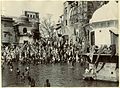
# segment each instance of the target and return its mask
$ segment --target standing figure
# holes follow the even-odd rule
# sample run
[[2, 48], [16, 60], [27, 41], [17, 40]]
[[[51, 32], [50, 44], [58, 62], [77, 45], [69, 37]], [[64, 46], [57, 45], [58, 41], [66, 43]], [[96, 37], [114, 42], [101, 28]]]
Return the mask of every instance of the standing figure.
[[44, 87], [50, 87], [50, 84], [49, 79], [46, 79], [46, 84], [45, 82]]
[[31, 80], [31, 87], [35, 87], [35, 81], [32, 77]]
[[25, 84], [25, 78], [24, 71], [21, 76], [21, 82], [22, 80]]
[[17, 77], [20, 76], [20, 71], [18, 67], [17, 70]]
[[25, 71], [25, 77], [26, 79], [29, 75], [29, 69], [26, 68]]

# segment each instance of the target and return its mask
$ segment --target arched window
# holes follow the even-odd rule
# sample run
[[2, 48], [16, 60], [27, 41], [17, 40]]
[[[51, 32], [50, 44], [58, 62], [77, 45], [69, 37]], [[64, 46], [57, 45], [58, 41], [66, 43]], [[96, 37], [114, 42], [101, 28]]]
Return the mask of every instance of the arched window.
[[32, 15], [30, 15], [30, 18], [32, 18]]
[[27, 28], [23, 28], [23, 33], [27, 33]]
[[33, 18], [35, 18], [35, 15], [33, 15]]
[[29, 17], [29, 14], [26, 16]]

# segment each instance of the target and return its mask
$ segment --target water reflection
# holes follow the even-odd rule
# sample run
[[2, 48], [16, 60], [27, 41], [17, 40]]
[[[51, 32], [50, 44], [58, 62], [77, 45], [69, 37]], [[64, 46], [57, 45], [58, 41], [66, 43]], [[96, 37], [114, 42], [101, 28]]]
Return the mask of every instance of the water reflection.
[[[84, 72], [84, 67], [81, 67], [79, 63], [75, 63], [77, 64], [73, 67], [72, 68], [70, 64], [50, 64], [46, 65], [42, 64], [36, 66], [30, 65], [30, 75], [34, 78], [36, 82], [36, 86], [39, 87], [43, 87], [44, 83], [45, 83], [46, 79], [49, 79], [52, 87], [117, 87], [118, 85], [118, 83], [107, 82], [101, 81], [86, 81], [82, 79], [82, 75]], [[11, 72], [8, 70], [7, 65], [3, 72], [2, 73], [2, 83], [3, 87], [18, 86], [18, 87], [21, 86], [28, 86], [26, 81], [26, 83], [24, 83], [20, 82], [20, 80], [16, 78], [16, 73], [15, 71]], [[24, 70], [25, 66], [22, 66], [15, 64], [14, 69], [17, 69], [15, 68], [20, 67], [22, 71]]]

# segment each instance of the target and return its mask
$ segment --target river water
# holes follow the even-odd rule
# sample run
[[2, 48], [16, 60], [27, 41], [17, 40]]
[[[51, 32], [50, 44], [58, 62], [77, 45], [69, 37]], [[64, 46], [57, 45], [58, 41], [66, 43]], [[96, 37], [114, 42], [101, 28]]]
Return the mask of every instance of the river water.
[[[35, 66], [31, 64], [30, 67], [30, 73], [31, 77], [35, 79], [36, 85], [36, 87], [43, 87], [46, 80], [47, 79], [49, 79], [51, 86], [52, 87], [117, 87], [118, 85], [118, 83], [111, 82], [99, 81], [86, 81], [81, 78], [83, 78], [82, 75], [84, 72], [84, 67], [83, 67], [78, 63], [73, 67], [72, 68], [71, 64], [64, 64], [66, 63], [62, 64], [58, 63], [59, 64], [46, 64], [48, 65], [42, 64]], [[26, 79], [25, 83], [20, 80], [20, 79], [16, 77], [16, 70], [14, 70], [18, 67], [20, 68], [21, 72], [24, 71], [25, 68], [26, 67], [15, 63], [14, 66], [14, 68], [12, 72], [8, 70], [8, 68], [6, 65], [4, 70], [2, 70], [2, 86], [5, 87], [27, 87], [28, 85], [28, 83]]]

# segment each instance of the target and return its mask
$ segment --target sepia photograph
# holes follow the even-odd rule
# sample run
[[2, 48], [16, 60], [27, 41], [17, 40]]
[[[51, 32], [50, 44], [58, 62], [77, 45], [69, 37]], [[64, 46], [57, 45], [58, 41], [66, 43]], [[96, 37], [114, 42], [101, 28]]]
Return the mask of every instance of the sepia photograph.
[[19, 1], [15, 0], [11, 1], [5, 1], [1, 1], [1, 86], [4, 87], [119, 87], [119, 15], [119, 1], [115, 0], [111, 1], [103, 1], [105, 0], [97, 1], [90, 1], [86, 0], [82, 1], [75, 1], [53, 0], [37, 1], [29, 0]]

